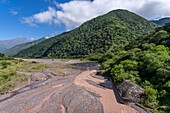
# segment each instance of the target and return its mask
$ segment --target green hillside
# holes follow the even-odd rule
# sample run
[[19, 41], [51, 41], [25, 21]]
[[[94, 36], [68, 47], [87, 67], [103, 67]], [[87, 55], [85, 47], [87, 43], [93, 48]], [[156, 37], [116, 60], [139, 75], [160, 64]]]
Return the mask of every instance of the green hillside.
[[25, 43], [17, 45], [12, 48], [8, 49], [2, 52], [4, 53], [4, 54], [10, 57], [15, 55], [20, 51], [30, 47], [39, 43], [47, 39], [45, 38], [41, 38], [41, 39], [30, 42]]
[[123, 46], [127, 44], [132, 40], [144, 33], [149, 31], [155, 28], [157, 25], [133, 13], [126, 10], [114, 10], [102, 16], [100, 16], [91, 20], [86, 22], [79, 27], [71, 31], [67, 32], [55, 37], [49, 39], [29, 48], [19, 52], [16, 56], [17, 57], [45, 57], [64, 58], [71, 58], [84, 57], [95, 54], [104, 53], [113, 48], [117, 46]]
[[102, 69], [104, 69], [107, 71], [106, 74], [112, 77], [114, 81], [115, 85], [117, 85], [123, 81], [127, 79], [139, 85], [145, 89], [145, 95], [143, 99], [142, 100], [142, 104], [146, 107], [150, 109], [155, 113], [159, 113], [168, 112], [170, 109], [170, 23], [162, 27], [159, 27], [155, 29], [155, 31], [138, 38], [127, 45], [126, 47], [122, 48], [117, 48], [108, 53], [107, 53], [100, 57], [101, 56], [93, 56], [93, 59], [98, 59], [99, 62], [102, 62]]
[[167, 18], [162, 18], [158, 20], [152, 21], [153, 22], [157, 24], [162, 26], [166, 24], [164, 23], [169, 23], [170, 21], [170, 17], [165, 17]]
[[128, 50], [134, 48], [141, 48], [145, 45], [144, 44], [148, 45], [146, 44], [149, 43], [156, 45], [163, 45], [167, 47], [170, 47], [170, 33], [169, 35], [170, 29], [170, 23], [166, 23], [168, 24], [164, 24], [166, 25], [162, 27], [157, 27], [154, 32], [149, 33], [148, 36], [146, 33], [146, 36], [141, 36], [143, 37], [138, 38], [130, 43], [125, 47], [127, 51]]

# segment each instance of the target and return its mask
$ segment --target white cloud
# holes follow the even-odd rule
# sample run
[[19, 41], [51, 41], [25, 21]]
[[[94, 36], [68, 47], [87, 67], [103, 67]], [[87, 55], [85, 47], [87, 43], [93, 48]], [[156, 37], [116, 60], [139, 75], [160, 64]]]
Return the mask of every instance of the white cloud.
[[45, 23], [52, 24], [53, 22], [56, 23], [58, 22], [57, 18], [55, 17], [57, 17], [57, 13], [55, 9], [51, 7], [49, 7], [47, 11], [41, 12], [30, 17], [23, 17], [22, 23], [27, 23], [31, 25], [32, 26], [37, 26], [36, 23]]
[[19, 13], [16, 11], [12, 10], [9, 12], [13, 15], [17, 15]]
[[117, 9], [126, 9], [138, 14], [148, 19], [152, 19], [154, 18], [161, 17], [170, 16], [170, 0], [92, 0], [94, 1], [86, 0], [74, 0], [69, 2], [63, 3], [58, 3], [51, 0], [55, 5], [56, 3], [56, 7], [62, 10], [56, 10], [55, 8], [49, 7], [47, 11], [43, 12], [41, 12], [30, 17], [23, 17], [24, 21], [22, 22], [27, 23], [28, 23], [32, 26], [36, 26], [36, 23], [45, 23], [52, 24], [52, 23], [56, 24], [63, 23], [66, 25], [67, 29], [70, 29], [78, 26], [84, 22], [98, 16], [106, 13], [112, 10]]
[[40, 23], [47, 23], [51, 24], [54, 18], [55, 20], [56, 16], [56, 10], [53, 8], [49, 7], [48, 10], [49, 11], [42, 12], [34, 15], [33, 17], [35, 20], [35, 22]]
[[34, 41], [36, 39], [34, 38], [30, 38], [31, 41]]
[[34, 22], [34, 18], [32, 17], [25, 17], [21, 18], [24, 19], [20, 21], [23, 23], [27, 23], [31, 26], [33, 27], [37, 27], [37, 25], [32, 22]]
[[145, 2], [145, 3], [141, 9], [137, 10], [137, 13], [143, 16], [148, 19], [152, 19], [154, 18], [161, 17], [161, 18], [163, 17], [170, 16], [170, 0], [150, 0], [149, 2]]
[[47, 36], [43, 38], [48, 39], [51, 37]]

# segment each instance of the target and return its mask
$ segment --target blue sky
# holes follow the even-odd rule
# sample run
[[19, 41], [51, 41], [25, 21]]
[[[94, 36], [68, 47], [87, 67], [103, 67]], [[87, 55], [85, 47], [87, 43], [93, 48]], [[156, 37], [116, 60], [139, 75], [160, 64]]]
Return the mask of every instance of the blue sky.
[[33, 38], [38, 39], [46, 36], [50, 37], [72, 29], [77, 27], [86, 21], [115, 9], [126, 9], [146, 18], [147, 19], [152, 19], [165, 17], [170, 16], [170, 0], [0, 0], [0, 40], [4, 40], [16, 38]]
[[[52, 4], [43, 0], [3, 0], [0, 4], [0, 15], [1, 13], [0, 22], [0, 40], [3, 40], [15, 38], [40, 38], [46, 36], [50, 36], [56, 34], [58, 34], [66, 30], [64, 24], [59, 25], [53, 24], [49, 25], [48, 23], [42, 24], [38, 24], [38, 26], [37, 27], [33, 27], [28, 24], [22, 23], [22, 18], [24, 17], [28, 17], [34, 14], [44, 11], [48, 10], [49, 5], [50, 6], [52, 6], [55, 4]], [[67, 2], [67, 0], [62, 0], [58, 2]]]

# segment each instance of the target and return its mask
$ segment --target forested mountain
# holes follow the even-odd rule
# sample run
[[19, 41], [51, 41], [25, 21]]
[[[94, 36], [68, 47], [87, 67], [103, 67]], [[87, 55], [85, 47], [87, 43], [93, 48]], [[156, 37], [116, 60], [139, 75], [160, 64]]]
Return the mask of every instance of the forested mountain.
[[162, 26], [166, 24], [164, 23], [169, 23], [170, 21], [170, 17], [165, 17], [167, 18], [162, 18], [158, 20], [152, 21], [153, 22], [157, 24]]
[[19, 44], [28, 42], [32, 41], [34, 41], [28, 38], [15, 38], [17, 39], [5, 40], [0, 40], [0, 51], [4, 51], [5, 50], [13, 47]]
[[44, 37], [43, 38], [30, 42], [25, 43], [17, 45], [11, 48], [4, 51], [3, 52], [4, 54], [10, 57], [15, 55], [20, 51], [30, 47], [39, 43], [47, 39]]
[[84, 57], [95, 54], [104, 53], [113, 48], [117, 46], [123, 46], [127, 44], [132, 40], [144, 33], [149, 31], [155, 28], [157, 25], [133, 13], [126, 10], [115, 10], [86, 22], [79, 27], [73, 30], [49, 39], [29, 48], [21, 51], [16, 55], [14, 56], [19, 57], [44, 57], [65, 58], [71, 58]]
[[170, 47], [170, 33], [169, 35], [170, 31], [170, 23], [167, 23], [165, 26], [161, 27], [157, 27], [154, 32], [153, 32], [146, 34], [143, 36], [139, 38], [138, 38], [130, 43], [125, 47], [126, 50], [134, 48], [142, 48], [145, 44], [146, 46], [148, 42], [148, 44], [151, 43], [149, 44], [159, 45], [163, 45], [167, 47]]
[[102, 63], [102, 69], [106, 69], [106, 74], [113, 77], [113, 78], [115, 85], [117, 85], [123, 81], [128, 79], [129, 80], [139, 85], [145, 89], [145, 95], [143, 99], [142, 100], [142, 104], [147, 107], [151, 109], [155, 113], [160, 112], [158, 113], [162, 113], [163, 111], [168, 113], [170, 109], [170, 55], [170, 23], [169, 23], [165, 25], [166, 26], [156, 28], [154, 32], [151, 32], [142, 36], [131, 42], [126, 46], [122, 48], [117, 48], [108, 53], [107, 53], [102, 56], [94, 56], [90, 59], [95, 59]]

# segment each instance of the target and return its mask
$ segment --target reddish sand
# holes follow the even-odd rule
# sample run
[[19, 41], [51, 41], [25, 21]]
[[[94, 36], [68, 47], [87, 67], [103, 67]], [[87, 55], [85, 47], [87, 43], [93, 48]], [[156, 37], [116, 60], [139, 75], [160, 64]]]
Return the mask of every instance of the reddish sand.
[[116, 98], [114, 94], [113, 89], [105, 89], [97, 87], [94, 86], [89, 84], [86, 80], [90, 80], [97, 83], [101, 83], [105, 81], [104, 80], [100, 80], [95, 78], [89, 75], [92, 73], [96, 72], [96, 70], [91, 70], [93, 71], [86, 70], [88, 71], [84, 71], [79, 75], [75, 78], [74, 84], [78, 85], [79, 86], [85, 87], [88, 90], [95, 93], [100, 95], [101, 97], [100, 99], [102, 104], [103, 104], [104, 113], [137, 113], [137, 111], [132, 108], [131, 107], [126, 105], [120, 104], [116, 101]]

